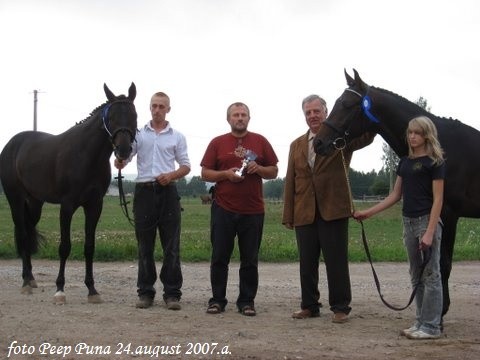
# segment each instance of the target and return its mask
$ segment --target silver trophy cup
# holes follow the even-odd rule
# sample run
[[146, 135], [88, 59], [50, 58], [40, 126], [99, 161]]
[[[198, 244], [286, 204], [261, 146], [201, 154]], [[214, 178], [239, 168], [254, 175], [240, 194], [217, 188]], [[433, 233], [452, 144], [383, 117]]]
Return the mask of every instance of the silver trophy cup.
[[249, 150], [247, 150], [241, 166], [238, 170], [234, 171], [237, 176], [243, 176], [244, 174], [244, 172], [249, 162], [254, 160], [258, 157], [257, 156], [253, 151]]

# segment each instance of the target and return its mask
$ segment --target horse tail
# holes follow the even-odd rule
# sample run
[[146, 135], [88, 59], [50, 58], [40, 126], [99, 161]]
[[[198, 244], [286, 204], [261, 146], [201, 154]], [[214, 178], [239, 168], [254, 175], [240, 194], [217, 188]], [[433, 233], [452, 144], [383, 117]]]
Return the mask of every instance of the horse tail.
[[44, 244], [45, 240], [44, 236], [37, 230], [36, 226], [37, 220], [36, 222], [29, 210], [28, 206], [25, 206], [23, 226], [15, 224], [15, 228], [14, 232], [15, 242], [17, 253], [21, 258], [23, 254], [30, 255], [37, 253], [40, 247], [40, 246]]

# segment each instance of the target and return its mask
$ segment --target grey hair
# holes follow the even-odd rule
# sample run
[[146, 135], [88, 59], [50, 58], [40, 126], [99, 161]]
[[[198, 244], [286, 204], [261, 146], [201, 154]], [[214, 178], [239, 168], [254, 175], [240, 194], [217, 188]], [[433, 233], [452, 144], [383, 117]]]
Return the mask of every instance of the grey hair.
[[314, 94], [313, 94], [304, 98], [302, 102], [302, 110], [304, 110], [304, 107], [306, 103], [308, 103], [318, 100], [321, 102], [325, 109], [326, 113], [328, 113], [328, 110], [326, 102], [323, 98], [318, 95]]

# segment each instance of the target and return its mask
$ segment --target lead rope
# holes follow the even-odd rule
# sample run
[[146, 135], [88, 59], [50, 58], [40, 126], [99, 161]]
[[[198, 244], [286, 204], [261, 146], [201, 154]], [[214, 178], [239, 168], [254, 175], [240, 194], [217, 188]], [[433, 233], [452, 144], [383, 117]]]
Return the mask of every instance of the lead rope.
[[119, 191], [119, 195], [120, 205], [125, 216], [129, 222], [133, 227], [135, 226], [135, 222], [130, 216], [128, 209], [128, 203], [130, 202], [127, 202], [123, 187], [123, 183], [122, 181], [123, 177], [121, 173], [121, 169], [118, 169], [118, 176], [116, 177]]
[[160, 220], [160, 213], [154, 222], [154, 223], [143, 228], [138, 226], [142, 222], [139, 222], [132, 218], [129, 213], [128, 206], [129, 202], [126, 200], [126, 196], [124, 192], [122, 179], [124, 178], [121, 173], [121, 169], [118, 169], [118, 176], [114, 178], [117, 179], [119, 191], [120, 206], [122, 209], [122, 211], [130, 224], [132, 226], [135, 228], [137, 224], [137, 226], [141, 231], [145, 231], [150, 230], [154, 228], [159, 224]]
[[[363, 245], [369, 262], [371, 267], [374, 279], [379, 296], [384, 305], [393, 310], [397, 311], [401, 311], [409, 307], [413, 301], [415, 297], [421, 279], [425, 268], [430, 258], [431, 252], [431, 248], [426, 251], [422, 251], [422, 262], [418, 279], [413, 289], [409, 300], [407, 305], [403, 307], [397, 307], [388, 303], [381, 292], [379, 280], [373, 264], [367, 240], [363, 223], [361, 220], [358, 220], [361, 226], [361, 232]], [[345, 158], [343, 149], [344, 148], [340, 149], [348, 188], [350, 204], [351, 215], [353, 216], [355, 210], [348, 171], [348, 167]]]

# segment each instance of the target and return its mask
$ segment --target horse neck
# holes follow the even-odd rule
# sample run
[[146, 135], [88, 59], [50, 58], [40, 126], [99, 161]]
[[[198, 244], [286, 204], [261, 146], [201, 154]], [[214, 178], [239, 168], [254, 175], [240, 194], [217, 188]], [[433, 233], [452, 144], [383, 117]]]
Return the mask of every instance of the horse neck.
[[113, 152], [113, 147], [109, 138], [109, 136], [102, 124], [101, 117], [101, 113], [95, 113], [83, 123], [78, 125], [79, 127], [79, 136], [85, 137], [87, 146], [88, 146], [87, 151], [90, 151], [95, 154], [98, 160], [105, 160], [105, 158], [108, 162]]
[[424, 109], [400, 96], [382, 89], [371, 88], [372, 107], [371, 112], [375, 114], [380, 122], [378, 132], [394, 151], [400, 156], [404, 156], [408, 154], [408, 147], [405, 138], [408, 123], [412, 118], [421, 114], [428, 114]]

